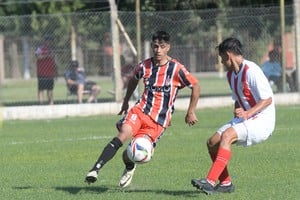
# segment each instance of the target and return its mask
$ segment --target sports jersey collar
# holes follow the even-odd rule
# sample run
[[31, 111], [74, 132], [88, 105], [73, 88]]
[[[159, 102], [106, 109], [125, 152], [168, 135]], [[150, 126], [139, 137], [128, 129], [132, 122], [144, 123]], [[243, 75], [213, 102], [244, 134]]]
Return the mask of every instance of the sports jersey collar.
[[156, 64], [153, 57], [152, 56], [151, 61], [153, 65], [153, 66], [158, 67], [162, 67], [167, 66], [170, 61], [172, 61], [172, 58], [168, 58], [167, 62], [162, 65], [156, 65]]
[[245, 65], [245, 58], [240, 65], [239, 67], [239, 71], [236, 73], [233, 69], [234, 74], [237, 75], [242, 71], [243, 71], [243, 69]]

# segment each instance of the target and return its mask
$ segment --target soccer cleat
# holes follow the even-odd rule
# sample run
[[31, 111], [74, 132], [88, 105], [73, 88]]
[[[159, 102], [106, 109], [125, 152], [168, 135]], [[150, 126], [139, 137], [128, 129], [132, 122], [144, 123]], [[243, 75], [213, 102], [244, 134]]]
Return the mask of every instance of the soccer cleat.
[[126, 169], [126, 167], [121, 177], [119, 184], [120, 187], [124, 188], [128, 186], [129, 186], [132, 180], [132, 178], [134, 174], [135, 168], [136, 170], [136, 164], [133, 169], [129, 170]]
[[231, 182], [230, 185], [225, 185], [217, 184], [216, 188], [215, 186], [215, 191], [221, 193], [230, 193], [234, 192], [235, 188], [233, 184]]
[[192, 185], [198, 189], [202, 189], [202, 186], [205, 181], [206, 183], [206, 179], [192, 179], [191, 182]]
[[215, 190], [213, 185], [209, 183], [206, 179], [192, 179], [191, 184], [195, 187], [203, 192], [208, 195], [213, 195], [211, 194], [215, 193]]
[[85, 179], [85, 182], [89, 183], [87, 184], [95, 183], [93, 182], [97, 181], [98, 173], [96, 170], [91, 170], [93, 171], [90, 171], [87, 175]]

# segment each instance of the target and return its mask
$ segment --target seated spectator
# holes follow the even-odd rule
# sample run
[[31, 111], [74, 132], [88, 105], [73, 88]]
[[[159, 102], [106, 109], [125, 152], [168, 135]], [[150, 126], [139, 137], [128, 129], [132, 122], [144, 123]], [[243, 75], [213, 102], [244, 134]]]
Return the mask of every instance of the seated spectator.
[[262, 69], [265, 75], [271, 83], [272, 80], [275, 84], [277, 88], [277, 92], [281, 92], [283, 91], [282, 80], [282, 69], [279, 61], [279, 55], [278, 51], [274, 50], [273, 50], [269, 52], [269, 60], [265, 62], [262, 66]]
[[297, 78], [297, 71], [295, 67], [287, 69], [286, 70], [286, 81], [288, 85], [288, 88], [290, 92], [294, 92], [298, 91], [297, 80], [296, 82]]
[[77, 94], [78, 103], [82, 103], [83, 101], [83, 96], [86, 91], [88, 91], [89, 97], [87, 101], [88, 103], [97, 102], [97, 97], [100, 92], [100, 86], [98, 86], [95, 82], [86, 80], [86, 75], [83, 69], [79, 67], [78, 61], [71, 61], [70, 65], [69, 65], [64, 74], [66, 82], [70, 92], [76, 94]]

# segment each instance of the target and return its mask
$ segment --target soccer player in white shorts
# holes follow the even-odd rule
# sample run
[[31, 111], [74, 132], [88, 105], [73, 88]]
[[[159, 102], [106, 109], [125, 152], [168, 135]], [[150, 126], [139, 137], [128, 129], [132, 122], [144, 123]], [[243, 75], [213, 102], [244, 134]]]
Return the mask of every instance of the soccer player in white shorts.
[[275, 124], [275, 104], [272, 90], [267, 79], [258, 65], [248, 60], [244, 59], [243, 54], [242, 46], [239, 40], [235, 38], [227, 38], [217, 47], [223, 63], [227, 70], [227, 79], [232, 92], [232, 97], [235, 103], [234, 110], [234, 115], [233, 119], [224, 125], [208, 139], [207, 144], [208, 151], [213, 163], [209, 172], [206, 178], [198, 179], [192, 179], [192, 185], [207, 194], [212, 194], [217, 192], [226, 193], [234, 192], [234, 186], [231, 181], [227, 167], [227, 165], [231, 157], [231, 145], [235, 143], [245, 146], [249, 146], [260, 143], [269, 138], [274, 130]]

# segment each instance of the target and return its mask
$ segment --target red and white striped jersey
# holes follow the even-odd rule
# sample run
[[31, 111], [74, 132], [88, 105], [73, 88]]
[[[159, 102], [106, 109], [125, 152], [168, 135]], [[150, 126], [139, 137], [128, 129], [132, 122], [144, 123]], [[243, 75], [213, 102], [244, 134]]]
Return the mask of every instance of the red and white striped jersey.
[[245, 110], [248, 110], [256, 105], [260, 100], [265, 99], [272, 97], [272, 104], [260, 112], [263, 113], [267, 113], [273, 115], [275, 118], [275, 112], [274, 99], [272, 89], [267, 79], [263, 73], [260, 67], [253, 62], [247, 60], [243, 60], [242, 66], [240, 70], [237, 74], [233, 71], [229, 71], [227, 74], [227, 78], [232, 92], [232, 96], [233, 100], [238, 101], [239, 105]]
[[174, 111], [174, 103], [178, 93], [178, 91], [186, 86], [191, 87], [199, 81], [180, 63], [175, 59], [170, 60], [164, 65], [160, 66], [156, 66], [154, 62], [152, 57], [141, 62], [135, 70], [135, 77], [138, 79], [142, 79], [145, 87], [142, 96], [138, 101], [136, 105], [139, 108], [146, 114], [150, 116], [151, 118], [162, 126], [167, 127], [171, 119], [171, 116]]

